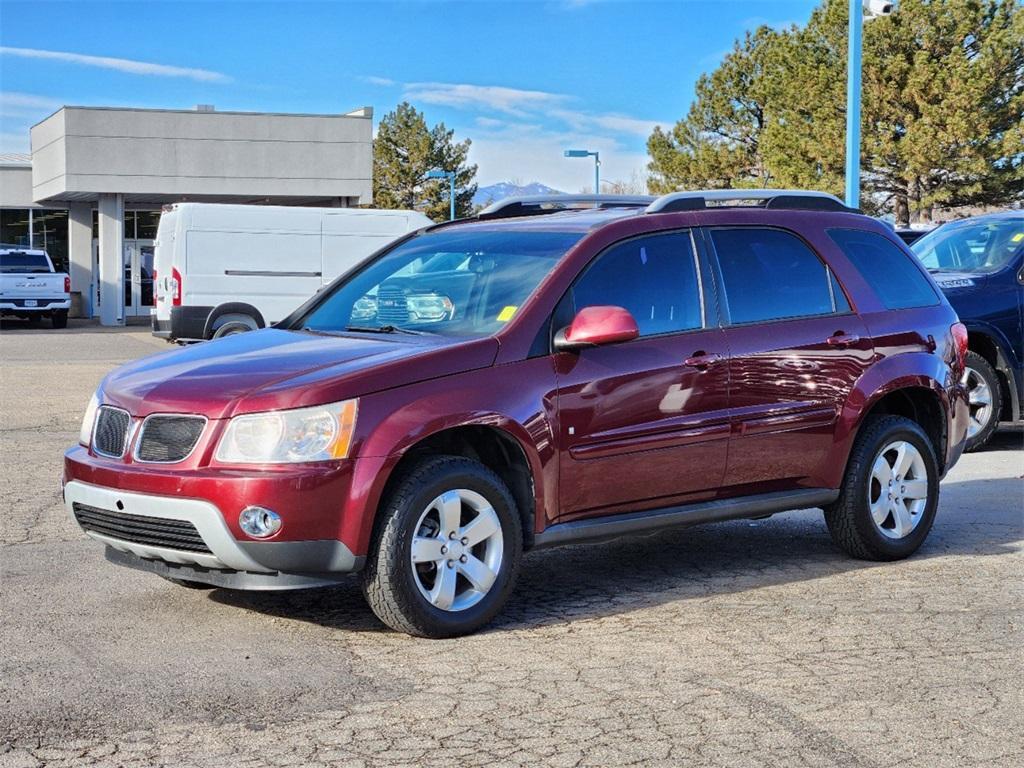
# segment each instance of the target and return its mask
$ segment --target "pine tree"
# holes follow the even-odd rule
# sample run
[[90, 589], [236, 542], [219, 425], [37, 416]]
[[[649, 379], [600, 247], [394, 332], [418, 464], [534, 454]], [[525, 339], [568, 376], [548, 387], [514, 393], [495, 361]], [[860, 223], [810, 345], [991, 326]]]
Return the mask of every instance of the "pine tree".
[[[906, 223], [913, 214], [927, 217], [934, 206], [1003, 205], [1024, 197], [1024, 10], [1018, 0], [902, 0], [894, 14], [864, 24], [862, 109], [862, 207], [871, 212], [893, 210], [899, 223]], [[764, 28], [746, 37], [715, 72], [702, 78], [690, 113], [674, 129], [670, 137], [657, 130], [649, 139], [653, 192], [684, 186], [762, 186], [816, 188], [840, 194], [844, 187], [845, 142], [847, 7], [845, 0], [829, 0], [814, 11], [807, 26], [774, 33]]]
[[474, 181], [477, 167], [466, 163], [471, 140], [455, 142], [453, 130], [448, 129], [441, 123], [429, 129], [423, 114], [404, 101], [381, 119], [374, 143], [374, 159], [373, 180], [375, 205], [380, 208], [420, 210], [437, 222], [449, 217], [449, 182], [445, 179], [427, 179], [427, 171], [438, 169], [456, 173], [456, 216], [461, 217], [472, 213], [472, 198], [478, 188]]

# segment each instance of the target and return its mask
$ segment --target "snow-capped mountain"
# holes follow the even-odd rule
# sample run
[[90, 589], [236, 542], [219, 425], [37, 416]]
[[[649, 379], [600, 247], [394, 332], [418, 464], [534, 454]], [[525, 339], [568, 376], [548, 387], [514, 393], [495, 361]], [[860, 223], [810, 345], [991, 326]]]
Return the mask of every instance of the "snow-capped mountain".
[[561, 194], [561, 192], [538, 182], [531, 183], [524, 185], [517, 185], [511, 182], [502, 182], [479, 188], [473, 198], [473, 205], [485, 206], [509, 197], [516, 196], [550, 194]]

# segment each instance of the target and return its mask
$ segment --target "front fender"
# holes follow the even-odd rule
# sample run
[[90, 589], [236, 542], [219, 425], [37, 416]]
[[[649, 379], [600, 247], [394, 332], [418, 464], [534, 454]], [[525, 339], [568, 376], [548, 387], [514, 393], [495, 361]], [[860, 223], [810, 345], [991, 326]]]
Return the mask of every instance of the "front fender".
[[467, 426], [481, 426], [495, 429], [518, 445], [526, 459], [533, 482], [534, 532], [544, 529], [550, 511], [557, 509], [557, 459], [549, 417], [554, 399], [554, 371], [548, 358], [539, 358], [509, 365], [468, 372], [460, 375], [386, 391], [360, 400], [360, 419], [372, 425], [359, 444], [352, 497], [343, 517], [342, 540], [354, 545], [356, 554], [367, 552], [374, 521], [388, 483], [401, 459], [418, 444], [444, 431]]

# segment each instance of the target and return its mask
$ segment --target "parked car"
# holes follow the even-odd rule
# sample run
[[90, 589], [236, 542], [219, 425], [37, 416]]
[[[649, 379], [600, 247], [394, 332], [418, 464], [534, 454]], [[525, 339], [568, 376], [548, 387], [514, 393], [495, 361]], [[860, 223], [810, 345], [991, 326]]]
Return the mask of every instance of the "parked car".
[[[933, 526], [941, 479], [962, 454], [969, 412], [961, 384], [968, 334], [925, 270], [884, 225], [852, 212], [827, 194], [754, 191], [671, 194], [660, 198], [589, 197], [506, 201], [467, 221], [440, 225], [402, 240], [334, 282], [275, 327], [125, 364], [105, 378], [86, 411], [78, 444], [66, 453], [63, 490], [68, 510], [89, 535], [107, 545], [107, 559], [193, 587], [285, 589], [336, 583], [346, 572], [361, 571], [365, 597], [383, 623], [416, 636], [445, 637], [473, 631], [494, 618], [512, 590], [524, 551], [720, 520], [760, 517], [795, 508], [821, 507], [835, 544], [854, 557], [889, 561], [915, 553]], [[423, 315], [400, 297], [439, 296], [444, 313]]]
[[153, 335], [172, 341], [198, 341], [259, 329], [281, 320], [321, 288], [397, 238], [433, 223], [424, 215], [416, 211], [181, 203], [167, 206], [160, 219], [155, 247], [155, 307], [152, 317]]
[[894, 230], [896, 234], [908, 246], [912, 244], [928, 233], [931, 230], [910, 228], [898, 228]]
[[45, 317], [50, 319], [54, 328], [66, 328], [70, 306], [70, 276], [55, 270], [52, 261], [44, 250], [27, 248], [14, 245], [2, 245], [0, 249], [0, 316], [16, 316], [36, 325]]
[[989, 443], [1000, 421], [1020, 420], [1024, 388], [1024, 210], [973, 217], [946, 224], [914, 243], [912, 250], [929, 270], [968, 330], [969, 346], [964, 382], [969, 394], [971, 417], [966, 450], [976, 450]]

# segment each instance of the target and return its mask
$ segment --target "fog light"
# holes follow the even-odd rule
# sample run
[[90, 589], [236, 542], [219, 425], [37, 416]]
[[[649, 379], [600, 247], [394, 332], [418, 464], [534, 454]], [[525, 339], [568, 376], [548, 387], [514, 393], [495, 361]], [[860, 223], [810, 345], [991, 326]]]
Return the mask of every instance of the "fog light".
[[282, 526], [282, 520], [280, 516], [271, 510], [257, 506], [249, 506], [241, 512], [239, 519], [240, 526], [245, 533], [256, 538], [267, 538], [277, 533]]

